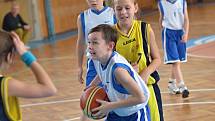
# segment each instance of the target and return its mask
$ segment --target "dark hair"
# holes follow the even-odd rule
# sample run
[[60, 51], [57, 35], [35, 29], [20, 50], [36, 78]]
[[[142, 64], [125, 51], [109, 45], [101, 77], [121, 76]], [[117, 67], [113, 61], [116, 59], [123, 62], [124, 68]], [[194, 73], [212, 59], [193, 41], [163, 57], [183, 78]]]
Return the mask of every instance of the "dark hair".
[[93, 28], [92, 28], [88, 34], [88, 35], [95, 32], [101, 32], [104, 40], [107, 42], [105, 43], [114, 42], [116, 44], [118, 37], [116, 29], [111, 26], [107, 24], [101, 24], [97, 26]]
[[13, 41], [12, 37], [11, 37], [10, 33], [2, 30], [0, 30], [0, 65], [4, 62], [8, 62], [8, 61], [7, 57], [9, 53], [11, 53], [11, 57], [14, 53], [15, 47]]

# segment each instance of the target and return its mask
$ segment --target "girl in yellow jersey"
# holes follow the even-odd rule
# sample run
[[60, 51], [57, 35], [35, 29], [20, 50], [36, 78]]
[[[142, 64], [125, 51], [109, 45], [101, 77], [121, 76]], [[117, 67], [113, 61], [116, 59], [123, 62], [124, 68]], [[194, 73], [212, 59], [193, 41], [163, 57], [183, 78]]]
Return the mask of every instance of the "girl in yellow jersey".
[[56, 89], [49, 76], [45, 70], [43, 68], [38, 62], [36, 58], [31, 52], [27, 50], [24, 44], [14, 32], [10, 33], [0, 30], [0, 64], [1, 72], [5, 71], [9, 65], [10, 65], [13, 60], [16, 53], [21, 56], [22, 61], [31, 69], [36, 78], [37, 82], [36, 84], [29, 84], [24, 81], [19, 80], [5, 75], [0, 75], [0, 121], [22, 121], [22, 117], [18, 101], [18, 97], [29, 98], [36, 98], [47, 97], [52, 95], [56, 93]]
[[137, 12], [138, 8], [137, 2], [134, 0], [114, 0], [114, 8], [116, 16], [118, 22], [115, 26], [119, 34], [119, 37], [116, 46], [116, 51], [118, 52], [126, 58], [133, 66], [145, 82], [146, 82], [150, 92], [150, 97], [148, 105], [150, 110], [151, 120], [152, 121], [163, 121], [163, 117], [162, 104], [160, 92], [159, 88], [157, 84], [158, 80], [159, 80], [159, 76], [156, 70], [160, 64], [161, 62], [158, 48], [155, 39], [154, 33], [150, 25], [140, 21], [136, 20], [135, 19], [135, 13]]

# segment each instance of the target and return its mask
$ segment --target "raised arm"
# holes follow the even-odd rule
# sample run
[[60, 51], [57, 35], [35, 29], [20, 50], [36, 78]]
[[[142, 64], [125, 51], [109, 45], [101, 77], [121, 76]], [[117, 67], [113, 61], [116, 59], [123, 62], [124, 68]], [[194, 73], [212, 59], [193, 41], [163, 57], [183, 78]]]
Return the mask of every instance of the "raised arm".
[[[52, 82], [51, 78], [49, 76], [45, 70], [43, 68], [35, 59], [33, 55], [29, 52], [27, 50], [24, 45], [22, 41], [20, 41], [19, 37], [13, 31], [12, 35], [15, 46], [18, 53], [23, 58], [24, 55], [26, 60], [27, 59], [25, 62], [29, 66], [36, 78], [37, 82], [37, 84], [27, 84], [26, 82], [18, 80], [13, 78], [9, 80], [8, 81], [8, 94], [11, 96], [23, 97], [28, 98], [32, 98], [45, 97], [50, 96], [56, 93], [57, 90]], [[29, 62], [26, 62], [27, 61]]]

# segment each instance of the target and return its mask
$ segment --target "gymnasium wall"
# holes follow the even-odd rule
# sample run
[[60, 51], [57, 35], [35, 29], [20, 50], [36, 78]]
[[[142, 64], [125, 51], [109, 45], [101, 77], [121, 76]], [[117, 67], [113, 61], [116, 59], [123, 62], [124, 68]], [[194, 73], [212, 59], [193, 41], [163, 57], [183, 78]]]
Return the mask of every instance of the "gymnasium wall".
[[53, 0], [51, 4], [53, 9], [52, 8], [53, 15], [55, 26], [55, 32], [58, 33], [59, 33], [71, 30], [72, 29], [76, 29], [77, 27], [77, 18], [81, 11], [85, 10], [87, 7], [87, 5], [86, 0]]
[[44, 0], [38, 0], [38, 6], [39, 14], [40, 26], [42, 37], [42, 38], [46, 38], [48, 35], [48, 31], [47, 24], [45, 16], [45, 9]]
[[[54, 27], [55, 31], [56, 34], [65, 32], [77, 29], [77, 18], [80, 13], [84, 10], [88, 8], [88, 6], [86, 0], [49, 0], [51, 5], [52, 15], [54, 23]], [[32, 8], [32, 4], [31, 0], [15, 0], [20, 4], [21, 8], [20, 13], [26, 22], [33, 26], [35, 21], [36, 20], [32, 18], [38, 17], [40, 34], [41, 38], [46, 38], [48, 35], [47, 23], [45, 11], [45, 0], [36, 0], [37, 3], [36, 10], [39, 13], [38, 16], [33, 15]], [[157, 9], [157, 5], [156, 1], [159, 1], [157, 0], [137, 0], [140, 10], [146, 9], [149, 10], [155, 10]], [[2, 24], [2, 20], [5, 14], [9, 11], [10, 11], [10, 2], [3, 2], [6, 0], [0, 0], [0, 24]], [[188, 3], [196, 3], [201, 0], [188, 0]], [[215, 1], [213, 0], [202, 0], [203, 1], [203, 2], [208, 1]], [[33, 28], [31, 33], [35, 33], [34, 29]], [[30, 36], [35, 35], [33, 34]]]
[[[77, 18], [80, 13], [81, 12], [86, 9], [88, 8], [88, 6], [86, 0], [50, 0], [52, 9], [52, 13], [54, 24], [55, 33], [61, 33], [77, 29]], [[40, 38], [46, 38], [48, 35], [47, 23], [45, 11], [45, 0], [37, 0], [37, 8], [39, 15], [39, 19], [41, 36], [43, 36]], [[33, 27], [33, 24], [31, 23], [35, 22], [31, 19], [35, 17], [31, 11], [31, 4], [30, 0], [16, 0], [20, 5], [21, 8], [20, 13], [27, 22]], [[10, 10], [10, 6], [11, 2], [2, 2], [5, 0], [0, 0], [0, 22], [2, 23], [3, 16]], [[154, 5], [154, 0], [137, 0], [140, 8], [152, 8]], [[34, 32], [34, 29], [32, 29], [32, 32]]]
[[[77, 29], [77, 18], [81, 11], [82, 11], [88, 8], [88, 6], [86, 2], [86, 0], [54, 0], [52, 1], [51, 2], [52, 10], [54, 21], [55, 32], [58, 33], [60, 33], [68, 31], [72, 29]], [[153, 7], [155, 2], [152, 2], [155, 0], [138, 0], [139, 6], [142, 8], [149, 8]], [[43, 22], [41, 23], [47, 23], [45, 22], [43, 21], [46, 19], [42, 19], [46, 16], [43, 15], [43, 18], [41, 19]], [[40, 3], [42, 7], [42, 1], [44, 1], [45, 0], [40, 0]], [[47, 33], [45, 28], [43, 28], [44, 33]], [[43, 12], [45, 11], [40, 11]]]
[[151, 9], [155, 7], [156, 5], [156, 1], [154, 0], [137, 0], [139, 8], [142, 9]]

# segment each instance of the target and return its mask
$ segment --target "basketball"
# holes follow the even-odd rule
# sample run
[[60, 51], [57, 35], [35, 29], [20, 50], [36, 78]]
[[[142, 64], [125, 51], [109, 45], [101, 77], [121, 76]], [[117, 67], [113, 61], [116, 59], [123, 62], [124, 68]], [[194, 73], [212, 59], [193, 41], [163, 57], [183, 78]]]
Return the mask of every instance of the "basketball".
[[97, 87], [90, 87], [84, 91], [82, 95], [81, 94], [80, 102], [80, 106], [84, 113], [84, 115], [85, 115], [90, 118], [93, 119], [101, 119], [105, 117], [106, 116], [102, 117], [96, 117], [91, 114], [93, 114], [97, 113], [97, 111], [95, 112], [91, 112], [91, 110], [95, 108], [100, 106], [100, 103], [97, 102], [96, 99], [104, 100], [105, 101], [109, 101], [108, 97], [104, 89], [101, 87], [95, 86]]

